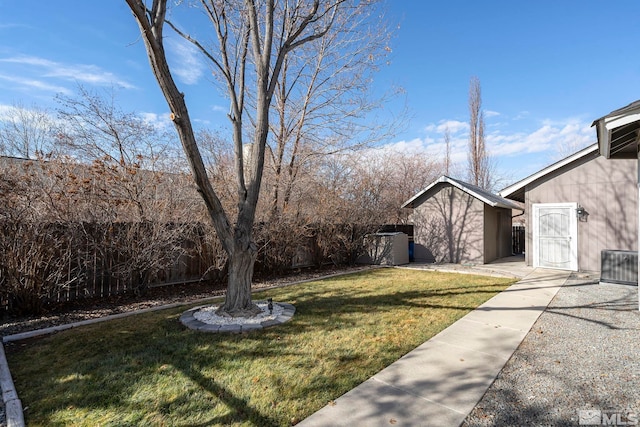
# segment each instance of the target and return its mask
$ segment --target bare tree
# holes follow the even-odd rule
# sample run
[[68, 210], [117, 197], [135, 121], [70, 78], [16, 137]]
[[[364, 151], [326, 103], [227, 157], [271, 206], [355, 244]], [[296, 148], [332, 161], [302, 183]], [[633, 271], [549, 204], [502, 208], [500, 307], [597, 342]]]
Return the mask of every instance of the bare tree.
[[451, 143], [450, 138], [451, 140], [450, 131], [447, 125], [444, 131], [445, 154], [444, 161], [444, 173], [446, 176], [450, 176], [451, 170]]
[[492, 163], [486, 148], [484, 133], [485, 126], [484, 119], [484, 113], [482, 109], [482, 100], [480, 82], [478, 78], [474, 76], [470, 81], [469, 96], [468, 103], [470, 115], [470, 128], [469, 141], [468, 164], [468, 175], [470, 183], [486, 189], [490, 189], [492, 185]]
[[566, 135], [563, 142], [555, 145], [553, 152], [549, 156], [549, 162], [556, 162], [570, 156], [587, 147], [592, 144], [592, 140], [590, 138], [584, 138], [579, 135]]
[[92, 225], [86, 233], [94, 248], [106, 258], [112, 257], [118, 260], [110, 265], [110, 273], [139, 292], [143, 292], [149, 284], [158, 280], [157, 275], [183, 253], [181, 246], [203, 207], [195, 191], [190, 191], [181, 172], [167, 168], [171, 160], [168, 155], [170, 140], [163, 130], [147, 122], [136, 113], [123, 111], [117, 104], [114, 89], [96, 93], [79, 86], [79, 94], [75, 97], [59, 96], [57, 143], [72, 156], [67, 159], [59, 159], [55, 169], [47, 167], [49, 177], [47, 194], [52, 194], [47, 211], [59, 215], [60, 219], [78, 222], [89, 221]]
[[[347, 4], [346, 0], [336, 0], [331, 2], [309, 1], [276, 1], [233, 0], [225, 1], [199, 0], [198, 6], [210, 20], [215, 41], [198, 39], [185, 29], [180, 28], [166, 19], [166, 0], [154, 0], [149, 8], [144, 0], [126, 0], [140, 28], [152, 69], [171, 111], [171, 116], [186, 154], [198, 190], [202, 196], [217, 234], [229, 258], [229, 279], [225, 301], [218, 312], [232, 316], [252, 316], [259, 310], [251, 300], [251, 281], [258, 248], [252, 236], [264, 166], [265, 151], [269, 128], [269, 116], [275, 89], [284, 63], [289, 54], [307, 43], [323, 38], [327, 34], [341, 10]], [[223, 206], [208, 177], [196, 139], [184, 97], [175, 83], [166, 58], [163, 33], [165, 23], [200, 50], [224, 85], [230, 104], [229, 118], [233, 131], [236, 177], [236, 218], [233, 222]], [[246, 132], [245, 124], [251, 128], [250, 160], [245, 163], [243, 149]], [[247, 103], [251, 91], [252, 106]], [[250, 124], [244, 121], [249, 116]]]
[[362, 223], [368, 225], [381, 225], [391, 223], [403, 223], [407, 221], [407, 211], [399, 208], [405, 201], [424, 188], [442, 173], [442, 165], [425, 153], [415, 152], [399, 152], [381, 149], [345, 154], [338, 157], [325, 158], [323, 173], [319, 175], [316, 183], [317, 193], [321, 196], [320, 201], [313, 209], [319, 217], [325, 217], [337, 222], [352, 223]]
[[53, 121], [51, 115], [44, 109], [34, 106], [28, 108], [22, 105], [17, 104], [2, 110], [4, 111], [0, 115], [0, 154], [25, 158], [33, 158], [47, 154], [53, 149]]
[[275, 92], [268, 151], [271, 169], [270, 191], [272, 217], [288, 211], [296, 185], [305, 180], [305, 174], [309, 173], [309, 165], [319, 157], [361, 147], [379, 140], [382, 135], [388, 135], [394, 128], [394, 124], [371, 121], [374, 125], [365, 124], [364, 119], [381, 106], [384, 99], [371, 96], [369, 83], [380, 64], [389, 53], [389, 33], [384, 24], [384, 17], [375, 13], [369, 2], [360, 2], [351, 7], [343, 7], [343, 13], [337, 15], [330, 31], [323, 37], [312, 41], [285, 58]]
[[150, 202], [165, 197], [154, 193], [153, 187], [158, 186], [160, 174], [154, 174], [162, 168], [170, 142], [165, 132], [144, 121], [140, 116], [132, 112], [122, 111], [117, 104], [114, 89], [98, 94], [79, 86], [77, 97], [57, 96], [60, 107], [58, 111], [59, 122], [57, 126], [57, 143], [61, 150], [69, 153], [76, 159], [92, 166], [92, 176], [101, 176], [99, 180], [91, 180], [91, 185], [101, 187], [104, 192], [108, 191], [108, 199], [110, 204], [117, 200], [120, 205], [118, 211], [120, 215], [125, 212], [124, 207], [129, 206], [133, 212], [126, 217], [117, 220], [149, 221], [157, 211]]

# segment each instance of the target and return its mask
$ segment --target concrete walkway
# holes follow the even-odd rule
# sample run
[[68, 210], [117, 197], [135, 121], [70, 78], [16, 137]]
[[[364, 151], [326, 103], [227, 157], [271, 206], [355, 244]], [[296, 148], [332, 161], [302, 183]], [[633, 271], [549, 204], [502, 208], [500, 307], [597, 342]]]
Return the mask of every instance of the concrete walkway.
[[[569, 276], [571, 272], [524, 267], [523, 263], [513, 263], [511, 269], [516, 278], [525, 275], [522, 280], [495, 296], [461, 319], [371, 378], [298, 424], [305, 427], [320, 426], [459, 426], [480, 400], [537, 319]], [[496, 268], [506, 275], [510, 270], [509, 265]], [[490, 265], [474, 267], [496, 269]], [[438, 270], [446, 270], [442, 265]]]
[[487, 275], [497, 277], [513, 277], [522, 279], [528, 275], [533, 271], [533, 267], [525, 265], [524, 255], [516, 255], [499, 259], [487, 264], [470, 264], [436, 263], [412, 263], [407, 265], [399, 266], [399, 268], [420, 269], [425, 269], [434, 271], [451, 272], [466, 274], [474, 274]]

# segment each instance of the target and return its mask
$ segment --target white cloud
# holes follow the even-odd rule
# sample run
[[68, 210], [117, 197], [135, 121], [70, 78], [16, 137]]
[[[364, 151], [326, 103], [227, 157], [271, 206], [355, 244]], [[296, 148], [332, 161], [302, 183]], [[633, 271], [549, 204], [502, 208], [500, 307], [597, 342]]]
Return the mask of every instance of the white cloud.
[[[74, 81], [102, 86], [117, 85], [129, 89], [136, 87], [122, 79], [118, 78], [115, 74], [103, 70], [99, 67], [95, 65], [85, 64], [65, 64], [38, 57], [30, 56], [16, 56], [7, 58], [0, 59], [1, 62], [26, 66], [31, 67], [35, 73], [39, 76], [51, 78], [56, 78], [68, 81]], [[44, 84], [40, 89], [47, 89], [47, 86], [54, 87], [54, 85]]]
[[3, 23], [5, 24], [0, 24], [0, 30], [10, 29], [21, 28], [33, 28], [29, 26], [24, 24], [12, 23]]
[[530, 113], [527, 111], [520, 111], [522, 112], [518, 112], [514, 118], [513, 116], [513, 120], [521, 120], [526, 118], [529, 117]]
[[470, 124], [456, 120], [441, 120], [436, 124], [430, 124], [425, 127], [425, 131], [429, 133], [436, 132], [443, 135], [448, 128], [450, 135], [456, 134], [463, 131], [467, 131]]
[[54, 126], [61, 123], [59, 119], [49, 111], [36, 106], [28, 107], [18, 104], [13, 105], [5, 104], [0, 104], [0, 122], [27, 123], [29, 127], [43, 131], [48, 131]]
[[0, 104], [0, 121], [4, 120], [11, 115], [11, 114], [15, 108], [14, 106], [5, 104]]
[[[429, 137], [417, 138], [406, 141], [399, 141], [385, 145], [380, 149], [392, 155], [395, 152], [422, 154], [423, 153], [435, 158], [440, 159], [444, 158], [446, 149], [444, 141], [441, 137], [436, 139]], [[450, 149], [451, 159], [453, 163], [466, 161], [467, 153], [467, 145], [468, 141], [466, 136], [452, 137], [450, 140]]]
[[563, 157], [596, 142], [595, 133], [589, 123], [573, 118], [563, 120], [543, 120], [539, 127], [530, 132], [524, 132], [506, 133], [498, 131], [486, 135], [487, 146], [492, 154], [497, 157], [510, 157], [522, 154], [548, 152], [551, 158]]
[[[448, 129], [450, 135], [455, 135], [463, 132], [468, 133], [469, 129], [469, 123], [463, 121], [452, 119], [443, 119], [435, 123], [431, 123], [427, 125], [424, 129], [427, 133], [431, 133], [436, 132], [442, 134]], [[485, 110], [484, 113], [485, 118], [489, 118], [496, 117], [501, 115], [501, 113], [494, 111], [489, 110]]]
[[31, 89], [35, 89], [70, 95], [71, 91], [63, 86], [53, 85], [45, 82], [41, 80], [12, 76], [4, 75], [0, 74], [0, 79], [17, 85], [21, 87]]
[[172, 57], [172, 72], [184, 83], [190, 85], [196, 84], [204, 74], [205, 67], [201, 59], [200, 54], [194, 46], [185, 40], [167, 39], [166, 42], [167, 49]]
[[448, 120], [446, 121], [441, 121], [437, 128], [438, 132], [443, 133], [448, 129], [451, 134], [456, 134], [463, 131], [466, 131], [470, 128], [468, 123], [455, 120]]
[[428, 147], [435, 140], [428, 138], [423, 139], [421, 138], [415, 138], [408, 141], [400, 141], [384, 145], [379, 149], [388, 152], [418, 153], [422, 152], [427, 151]]
[[[488, 152], [496, 159], [503, 159], [510, 167], [521, 162], [527, 162], [530, 155], [534, 155], [543, 162], [547, 161], [551, 162], [569, 155], [595, 142], [596, 138], [594, 130], [590, 127], [590, 123], [576, 118], [557, 120], [544, 120], [540, 122], [529, 131], [513, 130], [513, 126], [506, 126], [485, 134]], [[424, 129], [429, 133], [426, 137], [399, 141], [385, 145], [386, 149], [407, 152], [416, 152], [425, 153], [440, 159], [444, 158], [445, 144], [441, 131], [446, 123], [460, 123], [460, 128], [455, 128], [457, 132], [451, 134], [450, 147], [452, 161], [459, 164], [466, 162], [468, 147], [468, 126], [462, 127], [462, 122], [451, 120], [443, 120], [436, 124], [431, 124]]]
[[[488, 113], [488, 117], [501, 117], [490, 120], [485, 128], [485, 139], [488, 152], [495, 164], [497, 176], [509, 181], [514, 181], [534, 172], [540, 168], [566, 157], [596, 142], [595, 130], [591, 126], [591, 121], [581, 117], [535, 119], [526, 111], [520, 111], [514, 116], [509, 113]], [[443, 119], [423, 127], [424, 134], [417, 138], [408, 138], [385, 145], [386, 149], [412, 153], [422, 153], [436, 160], [444, 160], [446, 149], [443, 133], [446, 127], [450, 130], [450, 153], [454, 169], [461, 171], [465, 170], [468, 154], [469, 123], [454, 119]]]
[[164, 130], [170, 127], [171, 123], [170, 114], [166, 113], [160, 114], [148, 112], [144, 112], [139, 114], [143, 121], [147, 124], [157, 129]]
[[557, 135], [557, 130], [547, 126], [543, 126], [528, 134], [521, 132], [510, 134], [504, 134], [500, 132], [493, 133], [486, 135], [486, 140], [488, 148], [494, 156], [513, 156], [518, 154], [542, 152], [551, 148], [551, 144], [553, 140]]

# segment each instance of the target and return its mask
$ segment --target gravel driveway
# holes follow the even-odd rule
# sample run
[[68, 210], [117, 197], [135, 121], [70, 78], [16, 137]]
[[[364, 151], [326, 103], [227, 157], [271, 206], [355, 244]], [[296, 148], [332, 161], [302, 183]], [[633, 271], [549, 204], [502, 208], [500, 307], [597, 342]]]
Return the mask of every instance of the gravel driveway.
[[462, 425], [465, 426], [577, 426], [591, 417], [592, 425], [629, 425], [640, 418], [640, 313], [638, 309], [638, 290], [636, 286], [608, 284], [598, 284], [596, 277], [576, 273], [562, 287], [478, 404]]

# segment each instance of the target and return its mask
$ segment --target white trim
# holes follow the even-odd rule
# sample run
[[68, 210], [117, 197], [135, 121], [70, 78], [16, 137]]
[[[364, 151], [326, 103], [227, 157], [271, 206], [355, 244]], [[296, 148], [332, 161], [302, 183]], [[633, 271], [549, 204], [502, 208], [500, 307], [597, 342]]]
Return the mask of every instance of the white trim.
[[610, 154], [611, 146], [610, 140], [611, 138], [611, 131], [607, 130], [605, 125], [603, 121], [598, 121], [596, 125], [596, 129], [598, 141], [599, 151], [601, 155], [608, 159], [612, 156]]
[[639, 113], [627, 114], [622, 114], [610, 117], [605, 117], [604, 120], [606, 128], [610, 130], [632, 123], [636, 121], [640, 121], [640, 111]]
[[497, 194], [502, 197], [507, 198], [515, 192], [523, 188], [530, 183], [575, 161], [598, 150], [598, 144], [596, 143], [581, 150], [574, 154], [551, 165], [543, 169], [504, 189]]
[[[558, 268], [559, 269], [573, 271], [578, 271], [578, 255], [577, 251], [578, 247], [578, 238], [577, 217], [576, 212], [578, 205], [577, 203], [536, 203], [532, 205], [532, 244], [533, 248], [532, 257], [532, 263], [534, 268], [540, 267], [539, 256], [539, 240], [538, 236], [539, 232], [538, 227], [539, 210], [542, 208], [570, 208], [571, 210], [569, 229], [571, 239], [570, 250], [570, 267], [566, 269]], [[544, 266], [541, 268], [550, 268], [548, 267]]]
[[618, 128], [640, 120], [640, 99], [626, 106], [611, 112], [611, 113], [596, 120], [592, 124], [592, 126], [596, 126], [599, 148], [601, 154], [608, 159], [611, 157], [611, 135], [612, 131]]
[[405, 208], [440, 183], [449, 183], [462, 191], [476, 198], [486, 204], [492, 207], [498, 207], [510, 209], [523, 210], [523, 209], [510, 200], [505, 200], [501, 202], [497, 203], [494, 201], [488, 199], [481, 194], [471, 188], [467, 187], [464, 183], [447, 176], [442, 176], [427, 187], [415, 195], [401, 206], [401, 208]]

